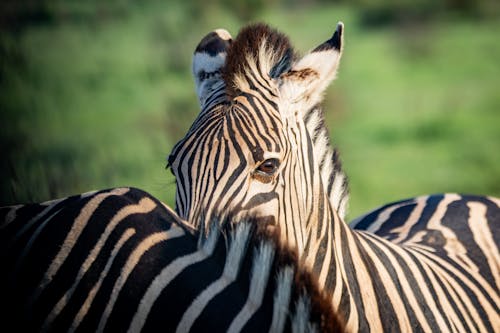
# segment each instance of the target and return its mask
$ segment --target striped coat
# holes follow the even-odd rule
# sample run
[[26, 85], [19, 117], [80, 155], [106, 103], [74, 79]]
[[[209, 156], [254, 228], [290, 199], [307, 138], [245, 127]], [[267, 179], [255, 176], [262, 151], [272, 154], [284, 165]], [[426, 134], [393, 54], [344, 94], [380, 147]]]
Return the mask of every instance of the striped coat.
[[[500, 211], [498, 198], [449, 194], [417, 198], [390, 205], [360, 219], [353, 230], [344, 220], [348, 195], [345, 175], [341, 169], [337, 152], [330, 147], [328, 133], [320, 106], [325, 89], [335, 77], [342, 51], [343, 24], [338, 24], [332, 37], [302, 57], [297, 56], [286, 36], [261, 23], [243, 28], [234, 41], [226, 31], [218, 30], [206, 36], [196, 49], [193, 61], [193, 71], [201, 107], [200, 113], [186, 134], [174, 148], [168, 159], [168, 163], [177, 180], [176, 211], [184, 218], [210, 217], [217, 212], [233, 212], [240, 216], [255, 215], [266, 221], [268, 228], [278, 229], [283, 239], [298, 252], [301, 262], [312, 271], [320, 287], [328, 296], [334, 309], [345, 318], [347, 331], [376, 332], [386, 331], [445, 332], [500, 332], [499, 233]], [[367, 161], [367, 170], [378, 161]]]
[[333, 312], [329, 303], [309, 273], [299, 265], [296, 255], [280, 242], [277, 236], [257, 227], [258, 223], [249, 219], [237, 223], [227, 216], [221, 227], [217, 221], [209, 230], [196, 231], [169, 208], [147, 193], [134, 188], [116, 188], [69, 197], [45, 203], [1, 208], [0, 245], [2, 273], [0, 282], [3, 324], [20, 332], [102, 332], [136, 332], [143, 331], [194, 332], [244, 331], [253, 332], [317, 332], [321, 331], [338, 332], [342, 330], [342, 322]]

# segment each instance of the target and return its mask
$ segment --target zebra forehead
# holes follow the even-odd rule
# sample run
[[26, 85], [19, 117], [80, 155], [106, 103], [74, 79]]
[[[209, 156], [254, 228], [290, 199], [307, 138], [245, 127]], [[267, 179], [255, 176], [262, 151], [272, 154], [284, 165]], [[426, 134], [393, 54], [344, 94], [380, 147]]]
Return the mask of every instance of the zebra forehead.
[[265, 24], [259, 23], [249, 25], [243, 28], [228, 49], [225, 68], [224, 67], [223, 76], [229, 95], [234, 97], [241, 88], [241, 83], [237, 82], [246, 76], [244, 75], [257, 70], [264, 79], [275, 78], [290, 68], [292, 62], [295, 58], [295, 52], [291, 44], [286, 36]]

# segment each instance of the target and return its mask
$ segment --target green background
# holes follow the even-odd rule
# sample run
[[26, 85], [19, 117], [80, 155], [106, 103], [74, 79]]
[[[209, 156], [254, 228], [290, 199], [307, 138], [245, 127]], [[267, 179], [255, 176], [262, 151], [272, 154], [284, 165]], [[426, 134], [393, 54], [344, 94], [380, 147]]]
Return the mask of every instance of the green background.
[[345, 47], [338, 77], [326, 93], [325, 108], [333, 143], [339, 147], [343, 163], [350, 180], [351, 195], [350, 218], [389, 201], [428, 193], [455, 192], [500, 195], [500, 23], [496, 1], [361, 1], [332, 3], [324, 1], [206, 1], [108, 1], [4, 1], [0, 7], [0, 111], [1, 183], [0, 204], [46, 200], [96, 189], [119, 186], [135, 186], [143, 189], [172, 205], [176, 186], [164, 160], [174, 143], [182, 137], [195, 117], [198, 109], [190, 68], [192, 52], [201, 38], [212, 29], [225, 28], [234, 35], [247, 22], [264, 21], [287, 34], [302, 54], [330, 37], [338, 20], [345, 23]]

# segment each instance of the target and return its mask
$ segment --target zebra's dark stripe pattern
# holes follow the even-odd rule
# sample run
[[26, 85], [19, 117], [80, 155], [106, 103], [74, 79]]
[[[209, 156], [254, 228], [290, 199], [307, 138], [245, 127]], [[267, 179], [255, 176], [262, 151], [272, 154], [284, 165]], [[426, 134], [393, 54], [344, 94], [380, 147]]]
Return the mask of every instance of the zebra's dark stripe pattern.
[[113, 332], [163, 331], [172, 332], [217, 332], [222, 331], [279, 332], [290, 331], [299, 332], [342, 331], [341, 321], [335, 316], [327, 299], [319, 290], [307, 270], [301, 270], [295, 254], [280, 242], [276, 235], [250, 218], [235, 225], [230, 218], [220, 227], [220, 221], [214, 221], [209, 230], [195, 231], [171, 210], [146, 192], [132, 188], [116, 188], [66, 198], [45, 203], [5, 207], [0, 210], [1, 217], [0, 236], [2, 275], [1, 283], [2, 323], [18, 331]]
[[[393, 314], [395, 325], [389, 327], [399, 330], [411, 329], [422, 331], [448, 331], [452, 332], [495, 331], [500, 330], [499, 293], [500, 282], [498, 245], [500, 241], [500, 199], [491, 197], [449, 194], [424, 196], [405, 200], [386, 205], [353, 221], [351, 225], [356, 231], [351, 232], [357, 236], [347, 246], [357, 247], [361, 243], [364, 257], [363, 264], [371, 274], [365, 284], [371, 286], [373, 293], [377, 294], [378, 280], [383, 281], [387, 289], [397, 290], [397, 293], [387, 293], [388, 303], [378, 311]], [[406, 310], [398, 313], [399, 307]]]
[[[342, 202], [347, 195], [332, 196], [330, 191], [337, 178], [341, 193], [347, 193], [343, 173], [331, 172], [331, 179], [324, 175], [322, 149], [333, 159], [334, 152], [316, 139], [315, 127], [307, 123], [308, 112], [320, 103], [322, 94], [335, 75], [342, 50], [343, 25], [339, 24], [332, 38], [301, 58], [297, 57], [285, 36], [259, 23], [245, 28], [225, 49], [225, 63], [218, 62], [220, 75], [217, 80], [220, 101], [211, 108], [204, 108], [187, 134], [175, 147], [168, 161], [177, 180], [177, 210], [182, 217], [212, 216], [213, 212], [234, 210], [236, 215], [251, 212], [262, 217], [271, 225], [277, 226], [290, 246], [296, 248], [303, 263], [312, 270], [320, 286], [328, 295], [335, 310], [345, 318], [347, 331], [500, 332], [499, 235], [500, 211], [498, 198], [449, 194], [418, 198], [391, 205], [360, 219], [354, 231], [343, 221]], [[199, 66], [209, 66], [211, 58], [204, 58], [208, 62]]]
[[[231, 71], [225, 65], [228, 50], [235, 50], [230, 58], [246, 57], [245, 51], [239, 50], [245, 46], [232, 47], [233, 41], [226, 30], [218, 29], [204, 37], [196, 48], [193, 60], [193, 74], [201, 107], [200, 113], [183, 140], [176, 145], [169, 157], [168, 167], [180, 160], [184, 160], [183, 165], [176, 165], [173, 169], [174, 173], [179, 168], [184, 170], [175, 176], [180, 184], [176, 197], [177, 211], [186, 218], [185, 212], [202, 199], [226, 203], [218, 205], [220, 211], [226, 211], [232, 203], [246, 210], [251, 206], [256, 206], [262, 203], [262, 198], [248, 199], [249, 203], [242, 203], [245, 199], [232, 197], [226, 200], [219, 193], [215, 199], [208, 191], [213, 178], [221, 182], [220, 175], [228, 176], [231, 182], [242, 172], [243, 164], [228, 166], [228, 150], [235, 148], [237, 152], [242, 145], [250, 150], [257, 163], [265, 156], [259, 156], [260, 137], [255, 137], [254, 133], [265, 136], [269, 122], [275, 130], [283, 126], [281, 117], [264, 118], [267, 114], [255, 115], [247, 110], [254, 107], [276, 108], [276, 104], [270, 100], [277, 97], [271, 88], [266, 96], [259, 98], [260, 91], [252, 88], [250, 93], [239, 94], [232, 102], [228, 100], [228, 92], [233, 85], [224, 81], [232, 80], [222, 77]], [[312, 136], [313, 143], [311, 148], [320, 164], [321, 175], [332, 204], [343, 218], [348, 206], [348, 193], [347, 178], [342, 169], [338, 152], [331, 147], [318, 94], [311, 93], [306, 104], [306, 111], [302, 115], [305, 124]], [[272, 69], [275, 77], [287, 69], [295, 56], [285, 37], [281, 36], [269, 42], [281, 50], [273, 56], [278, 58], [281, 51], [284, 55]], [[246, 30], [247, 36], [239, 37], [240, 41], [245, 39], [252, 40], [254, 44], [263, 40], [259, 34], [263, 33], [271, 37], [265, 25], [256, 25], [257, 34], [251, 29]], [[207, 165], [198, 152], [217, 149], [219, 152]], [[242, 142], [237, 132], [241, 131], [251, 138]], [[335, 64], [331, 64], [333, 69], [326, 80], [332, 80], [335, 74]], [[264, 138], [267, 147], [277, 138]], [[246, 51], [259, 50], [249, 41], [250, 46]], [[281, 148], [277, 146], [267, 149], [279, 152]], [[253, 82], [264, 79], [255, 77], [248, 79]], [[189, 173], [203, 177], [194, 180]], [[232, 126], [237, 126], [239, 130], [233, 133]], [[221, 194], [225, 196], [231, 196], [233, 192]], [[203, 212], [192, 212], [193, 217]], [[257, 66], [267, 66], [264, 61]], [[236, 60], [235, 67], [240, 67]], [[210, 196], [204, 198], [205, 193]], [[219, 138], [224, 138], [222, 143]]]

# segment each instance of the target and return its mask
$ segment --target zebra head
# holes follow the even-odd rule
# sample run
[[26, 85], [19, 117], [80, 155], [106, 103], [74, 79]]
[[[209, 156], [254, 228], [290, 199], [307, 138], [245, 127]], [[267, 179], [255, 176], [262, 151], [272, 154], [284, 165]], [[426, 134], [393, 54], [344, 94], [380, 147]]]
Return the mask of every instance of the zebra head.
[[[295, 238], [299, 250], [305, 246], [306, 231], [310, 231], [314, 222], [330, 205], [343, 216], [347, 199], [346, 181], [339, 164], [336, 152], [330, 147], [321, 109], [322, 94], [335, 77], [341, 54], [343, 25], [339, 23], [332, 37], [303, 57], [298, 57], [287, 37], [263, 24], [254, 24], [242, 29], [234, 41], [226, 30], [216, 30], [203, 38], [194, 52], [193, 71], [201, 111], [184, 138], [176, 144], [167, 161], [177, 180], [176, 208], [180, 216], [191, 221], [209, 221], [212, 214], [230, 211], [261, 216], [262, 220], [281, 227], [287, 240]], [[286, 225], [285, 221], [294, 221], [295, 225]]]

